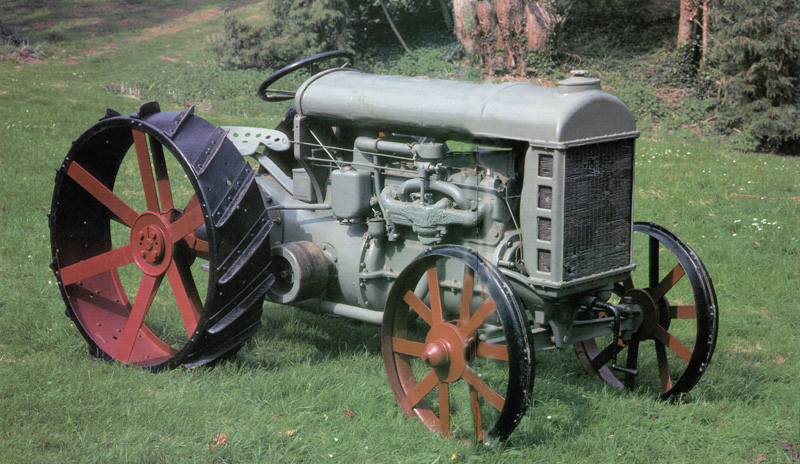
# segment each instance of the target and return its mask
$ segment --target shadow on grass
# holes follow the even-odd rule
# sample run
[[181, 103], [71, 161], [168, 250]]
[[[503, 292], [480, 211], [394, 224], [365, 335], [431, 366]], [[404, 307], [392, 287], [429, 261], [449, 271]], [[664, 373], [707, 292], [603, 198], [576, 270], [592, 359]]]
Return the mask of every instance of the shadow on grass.
[[282, 306], [266, 303], [262, 320], [262, 328], [253, 336], [239, 353], [236, 362], [246, 368], [273, 370], [299, 363], [307, 363], [316, 364], [337, 358], [355, 356], [366, 352], [380, 358], [380, 327], [375, 325], [333, 316], [315, 314], [288, 306]]

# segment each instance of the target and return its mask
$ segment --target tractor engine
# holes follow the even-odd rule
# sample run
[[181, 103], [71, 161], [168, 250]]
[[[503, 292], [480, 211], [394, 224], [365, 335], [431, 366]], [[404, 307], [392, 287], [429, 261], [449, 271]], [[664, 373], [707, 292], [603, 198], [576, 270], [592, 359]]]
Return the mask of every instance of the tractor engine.
[[[607, 291], [610, 284], [632, 269], [630, 258], [634, 141], [638, 135], [632, 115], [618, 99], [601, 91], [598, 78], [572, 77], [549, 89], [524, 83], [476, 84], [422, 78], [372, 75], [340, 67], [312, 77], [297, 92], [294, 105], [281, 127], [294, 146], [260, 155], [264, 174], [257, 179], [280, 225], [270, 238], [279, 256], [289, 255], [282, 275], [290, 280], [274, 285], [269, 297], [278, 302], [295, 303], [314, 296], [325, 307], [351, 310], [377, 322], [378, 316], [357, 309], [382, 310], [388, 289], [400, 270], [428, 246], [462, 243], [489, 257], [509, 277], [523, 301], [533, 311], [558, 312], [556, 302], [569, 295]], [[290, 250], [296, 241], [304, 241], [303, 256]], [[318, 282], [321, 275], [327, 276], [326, 286]]]

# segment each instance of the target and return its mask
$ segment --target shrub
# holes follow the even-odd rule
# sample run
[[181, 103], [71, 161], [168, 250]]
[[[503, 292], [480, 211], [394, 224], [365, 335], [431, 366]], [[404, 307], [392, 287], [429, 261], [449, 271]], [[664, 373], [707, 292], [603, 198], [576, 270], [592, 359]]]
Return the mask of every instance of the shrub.
[[242, 22], [229, 12], [225, 19], [224, 34], [212, 44], [212, 49], [219, 57], [222, 64], [230, 68], [278, 68], [297, 60], [298, 58], [330, 50], [349, 48], [350, 34], [347, 23], [348, 6], [346, 0], [290, 0], [269, 2], [264, 26], [253, 26]]
[[[212, 48], [226, 68], [278, 68], [302, 58], [325, 51], [341, 49], [376, 48], [396, 40], [390, 30], [378, 1], [348, 0], [274, 0], [267, 3], [264, 22], [260, 26], [247, 25], [230, 13], [226, 15], [224, 33], [213, 41]], [[401, 31], [419, 35], [422, 30], [430, 25], [443, 22], [437, 0], [397, 0], [386, 3], [391, 16]]]
[[744, 148], [753, 149], [785, 150], [797, 145], [800, 140], [800, 122], [798, 118], [800, 99], [800, 11], [796, 0], [723, 0], [716, 7], [716, 24], [711, 59], [721, 75], [720, 128], [729, 133], [736, 133], [741, 141], [745, 143]]

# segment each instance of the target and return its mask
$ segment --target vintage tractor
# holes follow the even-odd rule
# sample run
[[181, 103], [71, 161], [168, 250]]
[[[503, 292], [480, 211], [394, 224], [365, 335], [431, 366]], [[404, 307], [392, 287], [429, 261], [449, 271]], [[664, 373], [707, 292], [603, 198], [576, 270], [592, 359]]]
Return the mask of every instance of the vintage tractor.
[[[295, 100], [276, 129], [217, 128], [193, 114], [193, 107], [180, 112], [161, 112], [157, 104], [146, 104], [130, 117], [110, 111], [74, 142], [56, 177], [50, 224], [54, 269], [69, 315], [97, 356], [155, 370], [200, 365], [233, 354], [260, 326], [263, 299], [381, 325], [382, 355], [391, 388], [405, 414], [421, 419], [432, 430], [485, 443], [508, 437], [526, 411], [532, 395], [535, 351], [573, 347], [589, 375], [619, 388], [641, 386], [668, 398], [689, 391], [707, 368], [716, 344], [718, 305], [710, 276], [693, 250], [663, 226], [632, 220], [636, 129], [633, 116], [620, 100], [600, 90], [600, 80], [576, 75], [549, 89], [526, 83], [484, 84], [369, 74], [354, 70], [348, 52], [327, 52], [301, 61], [272, 74], [257, 91], [264, 101]], [[292, 72], [329, 59], [345, 63], [312, 75], [296, 92], [271, 89], [274, 82]]]

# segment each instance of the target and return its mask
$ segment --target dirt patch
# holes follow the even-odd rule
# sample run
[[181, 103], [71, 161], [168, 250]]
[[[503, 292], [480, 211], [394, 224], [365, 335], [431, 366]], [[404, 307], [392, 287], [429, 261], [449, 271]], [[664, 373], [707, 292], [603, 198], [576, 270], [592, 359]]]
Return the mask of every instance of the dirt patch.
[[210, 9], [199, 12], [190, 14], [185, 10], [165, 10], [164, 15], [170, 18], [175, 18], [182, 17], [182, 21], [161, 25], [146, 29], [140, 37], [144, 41], [159, 36], [179, 32], [188, 28], [197, 23], [209, 21], [219, 18], [225, 11], [221, 9]]
[[677, 109], [680, 105], [681, 102], [688, 93], [688, 90], [683, 89], [669, 88], [664, 88], [658, 89], [655, 92], [658, 98], [674, 109]]

